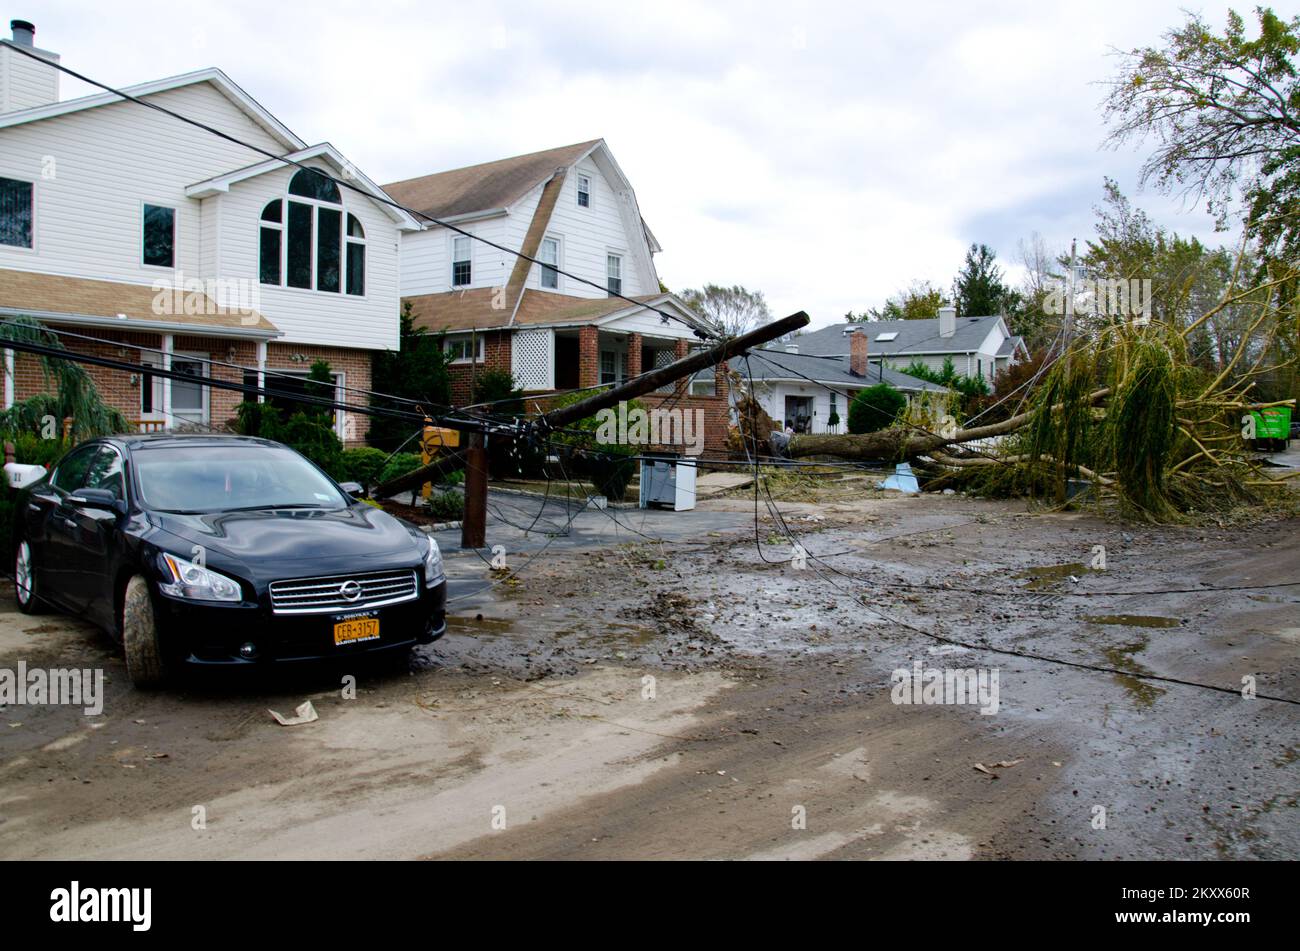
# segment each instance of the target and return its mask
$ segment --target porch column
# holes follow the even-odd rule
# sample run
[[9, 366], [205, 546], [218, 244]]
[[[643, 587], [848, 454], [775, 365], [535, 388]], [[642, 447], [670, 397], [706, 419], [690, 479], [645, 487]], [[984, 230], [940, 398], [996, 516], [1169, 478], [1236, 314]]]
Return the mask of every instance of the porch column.
[[[164, 377], [162, 381], [162, 390], [163, 402], [162, 409], [164, 417], [164, 427], [170, 429], [172, 425], [172, 381], [170, 377]], [[162, 368], [169, 373], [172, 369], [172, 357], [174, 350], [174, 336], [170, 334], [163, 334], [161, 346], [162, 354]]]
[[13, 407], [15, 400], [15, 380], [14, 351], [6, 349], [4, 360], [4, 409], [8, 410]]
[[[265, 388], [265, 375], [268, 351], [268, 343], [264, 340], [259, 340], [256, 345], [257, 381], [257, 385], [260, 390]], [[255, 400], [260, 403], [265, 402], [264, 394], [259, 392]], [[247, 399], [246, 394], [244, 399]]]
[[600, 383], [599, 338], [599, 332], [596, 326], [588, 325], [580, 328], [579, 333], [579, 377], [578, 384], [579, 388], [594, 387]]
[[629, 333], [627, 340], [628, 353], [627, 358], [627, 374], [629, 379], [634, 378], [643, 372], [642, 359], [643, 337], [637, 333]]

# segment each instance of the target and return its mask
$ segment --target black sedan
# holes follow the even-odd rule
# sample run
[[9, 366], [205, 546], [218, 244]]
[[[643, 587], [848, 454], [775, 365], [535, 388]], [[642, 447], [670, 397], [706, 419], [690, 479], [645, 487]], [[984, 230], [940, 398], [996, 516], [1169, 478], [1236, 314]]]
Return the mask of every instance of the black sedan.
[[438, 545], [429, 535], [352, 496], [307, 459], [281, 444], [248, 437], [189, 435], [105, 437], [85, 442], [66, 454], [47, 476], [21, 491], [15, 509], [15, 576], [18, 607], [29, 614], [49, 605], [86, 617], [122, 642], [130, 677], [139, 686], [158, 684], [173, 663], [251, 665], [403, 650], [435, 640], [445, 632], [446, 581]]

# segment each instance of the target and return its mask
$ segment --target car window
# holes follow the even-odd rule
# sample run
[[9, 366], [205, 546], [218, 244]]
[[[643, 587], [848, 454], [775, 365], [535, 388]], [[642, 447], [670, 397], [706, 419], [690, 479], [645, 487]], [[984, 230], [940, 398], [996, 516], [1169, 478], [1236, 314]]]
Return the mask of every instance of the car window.
[[101, 447], [97, 446], [88, 446], [77, 449], [63, 458], [57, 466], [50, 483], [61, 492], [70, 493], [83, 486], [84, 480], [91, 463]]
[[116, 450], [108, 446], [103, 446], [93, 458], [88, 468], [83, 483], [79, 488], [93, 488], [111, 491], [118, 500], [125, 498], [124, 482], [121, 456]]
[[195, 444], [140, 448], [132, 457], [140, 503], [146, 508], [171, 512], [215, 512], [231, 510], [302, 508], [339, 509], [351, 504], [327, 477], [299, 454], [284, 447], [249, 444]]

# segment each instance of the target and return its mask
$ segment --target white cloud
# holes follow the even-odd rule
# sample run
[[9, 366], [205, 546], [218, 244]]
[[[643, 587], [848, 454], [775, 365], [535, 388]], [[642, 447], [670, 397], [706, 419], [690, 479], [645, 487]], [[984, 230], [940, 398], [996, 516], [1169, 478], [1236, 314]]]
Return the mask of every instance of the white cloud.
[[[820, 323], [875, 304], [916, 277], [947, 285], [969, 242], [989, 242], [1011, 266], [1017, 239], [1037, 230], [1058, 246], [1088, 235], [1105, 174], [1135, 194], [1139, 155], [1100, 150], [1104, 131], [1098, 107], [1114, 64], [1107, 51], [1154, 43], [1183, 18], [1177, 2], [1017, 3], [707, 3], [667, 0], [651, 5], [595, 5], [579, 2], [431, 4], [409, 0], [314, 4], [121, 2], [112, 5], [67, 2], [40, 14], [37, 43], [62, 54], [64, 63], [108, 83], [124, 84], [216, 64], [308, 141], [331, 140], [377, 181], [393, 180], [603, 135], [637, 188], [641, 208], [666, 250], [657, 261], [670, 287], [739, 282], [764, 291], [778, 315], [805, 308]], [[1158, 222], [1214, 240], [1206, 215], [1180, 214], [1176, 200], [1147, 194], [1138, 198]], [[1222, 23], [1225, 4], [1204, 10], [1211, 23]]]

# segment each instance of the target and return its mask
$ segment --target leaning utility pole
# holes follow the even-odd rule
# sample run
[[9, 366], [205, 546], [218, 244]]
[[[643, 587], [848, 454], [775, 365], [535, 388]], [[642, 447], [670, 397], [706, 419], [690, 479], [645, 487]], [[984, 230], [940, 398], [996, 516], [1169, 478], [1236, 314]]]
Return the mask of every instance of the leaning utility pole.
[[576, 421], [590, 417], [601, 410], [638, 397], [806, 326], [811, 318], [802, 311], [710, 347], [663, 367], [650, 371], [579, 402], [554, 410], [525, 425], [482, 423], [463, 453], [423, 467], [375, 487], [374, 495], [381, 498], [400, 490], [446, 474], [451, 465], [463, 465], [466, 469], [465, 492], [465, 510], [462, 523], [462, 547], [485, 548], [487, 483], [487, 455], [484, 445], [485, 438], [544, 439], [552, 432]]

